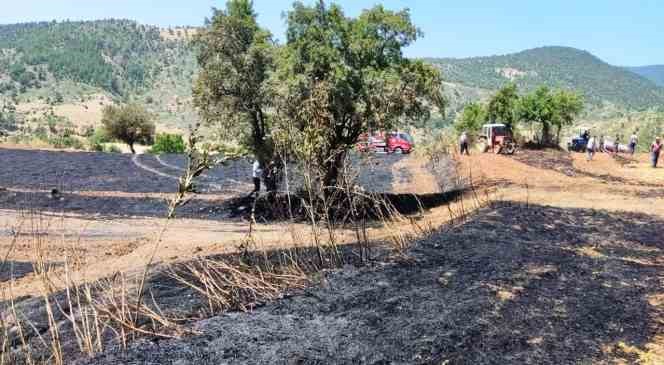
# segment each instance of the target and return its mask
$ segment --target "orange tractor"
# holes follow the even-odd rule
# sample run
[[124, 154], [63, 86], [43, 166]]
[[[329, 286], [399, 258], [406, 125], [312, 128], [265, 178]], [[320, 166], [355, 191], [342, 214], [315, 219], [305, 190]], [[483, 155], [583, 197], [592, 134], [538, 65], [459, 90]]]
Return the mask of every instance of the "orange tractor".
[[513, 139], [512, 134], [505, 124], [486, 124], [482, 127], [482, 131], [479, 137], [480, 148], [482, 152], [487, 152], [490, 150], [497, 154], [503, 153], [504, 154], [511, 154], [515, 153], [517, 146]]

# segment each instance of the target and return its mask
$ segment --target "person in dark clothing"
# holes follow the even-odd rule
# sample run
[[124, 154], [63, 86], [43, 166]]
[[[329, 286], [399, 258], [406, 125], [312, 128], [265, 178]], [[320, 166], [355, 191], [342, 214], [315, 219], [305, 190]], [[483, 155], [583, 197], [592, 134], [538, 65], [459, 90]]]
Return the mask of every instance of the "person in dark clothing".
[[660, 137], [656, 137], [656, 138], [652, 145], [650, 149], [651, 153], [651, 157], [652, 167], [656, 169], [658, 162], [659, 158], [663, 145], [660, 140]]

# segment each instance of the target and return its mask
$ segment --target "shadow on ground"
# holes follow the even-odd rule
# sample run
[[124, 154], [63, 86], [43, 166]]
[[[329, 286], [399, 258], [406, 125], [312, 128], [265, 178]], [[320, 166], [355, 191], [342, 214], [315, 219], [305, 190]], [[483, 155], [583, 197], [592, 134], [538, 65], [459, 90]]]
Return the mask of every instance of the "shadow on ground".
[[11, 279], [19, 279], [28, 275], [34, 272], [34, 268], [33, 263], [29, 262], [9, 261], [3, 261], [0, 265], [0, 284], [8, 281]]
[[334, 363], [380, 364], [397, 363], [420, 364], [551, 364], [637, 362], [637, 354], [621, 352], [620, 344], [643, 350], [654, 337], [663, 333], [664, 308], [651, 303], [653, 297], [663, 295], [664, 245], [661, 240], [664, 221], [648, 215], [507, 204], [494, 209], [487, 209], [463, 225], [440, 231], [418, 242], [410, 251], [411, 260], [399, 260], [363, 268], [348, 267], [326, 274], [322, 285], [247, 313], [230, 313], [198, 322], [195, 327], [204, 334], [179, 340], [142, 340], [132, 345], [127, 352], [108, 352], [88, 362], [95, 364], [118, 363], [243, 364], [311, 364]]
[[[615, 183], [624, 185], [651, 188], [661, 188], [661, 185], [632, 179], [627, 179], [622, 177], [609, 174], [599, 174], [581, 170], [574, 167], [573, 160], [569, 152], [558, 150], [528, 150], [527, 153], [518, 153], [512, 156], [514, 159], [529, 166], [541, 169], [548, 169], [557, 171], [567, 176], [583, 176], [592, 178], [606, 184], [611, 184]], [[634, 161], [621, 155], [611, 155], [616, 163], [622, 166], [627, 166]]]

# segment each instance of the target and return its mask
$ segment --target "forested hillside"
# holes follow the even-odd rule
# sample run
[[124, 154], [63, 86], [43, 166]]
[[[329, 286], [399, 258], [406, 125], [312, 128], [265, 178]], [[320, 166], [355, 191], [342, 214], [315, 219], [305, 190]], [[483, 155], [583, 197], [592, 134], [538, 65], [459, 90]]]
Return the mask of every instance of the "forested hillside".
[[[44, 125], [55, 115], [67, 123], [80, 127], [98, 126], [103, 106], [113, 102], [138, 102], [157, 115], [159, 125], [167, 129], [184, 130], [199, 118], [192, 104], [192, 83], [198, 71], [194, 50], [190, 40], [196, 29], [161, 29], [128, 20], [103, 20], [82, 22], [48, 22], [6, 25], [0, 25], [0, 125], [16, 127], [16, 122], [27, 121], [37, 126]], [[428, 59], [441, 68], [445, 82], [444, 90], [448, 103], [446, 116], [435, 115], [433, 125], [441, 126], [451, 123], [455, 117], [468, 103], [488, 98], [494, 91], [510, 82], [516, 83], [521, 92], [528, 92], [543, 84], [556, 88], [568, 88], [581, 92], [590, 104], [601, 105], [608, 102], [621, 109], [644, 109], [664, 105], [664, 90], [645, 78], [663, 81], [664, 67], [626, 69], [609, 65], [587, 52], [565, 47], [545, 47], [508, 55], [460, 59]]]
[[650, 66], [632, 67], [627, 67], [628, 70], [633, 72], [648, 79], [652, 81], [660, 86], [664, 87], [664, 65], [654, 65]]
[[428, 61], [440, 66], [446, 81], [483, 89], [495, 90], [511, 82], [517, 83], [520, 90], [530, 91], [543, 84], [551, 87], [573, 89], [581, 92], [589, 103], [600, 105], [605, 101], [628, 108], [643, 109], [664, 104], [664, 90], [645, 78], [619, 67], [609, 65], [588, 52], [566, 47], [542, 47], [508, 55], [459, 59], [429, 59]]
[[69, 80], [95, 86], [117, 95], [122, 95], [143, 88], [156, 79], [163, 68], [174, 62], [181, 55], [178, 51], [183, 45], [175, 41], [165, 41], [161, 36], [158, 28], [139, 24], [129, 20], [106, 20], [90, 22], [48, 22], [6, 25], [0, 26], [0, 73], [5, 75], [2, 89], [38, 87], [48, 80], [49, 75], [58, 80]]

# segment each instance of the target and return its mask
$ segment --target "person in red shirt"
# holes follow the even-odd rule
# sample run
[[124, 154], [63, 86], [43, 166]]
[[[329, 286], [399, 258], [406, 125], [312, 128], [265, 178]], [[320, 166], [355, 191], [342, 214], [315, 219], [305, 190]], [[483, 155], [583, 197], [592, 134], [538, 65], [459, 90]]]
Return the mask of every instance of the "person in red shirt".
[[661, 142], [660, 141], [660, 137], [656, 137], [655, 141], [653, 143], [650, 148], [651, 154], [651, 159], [653, 168], [656, 168], [658, 163], [659, 156], [663, 146]]

